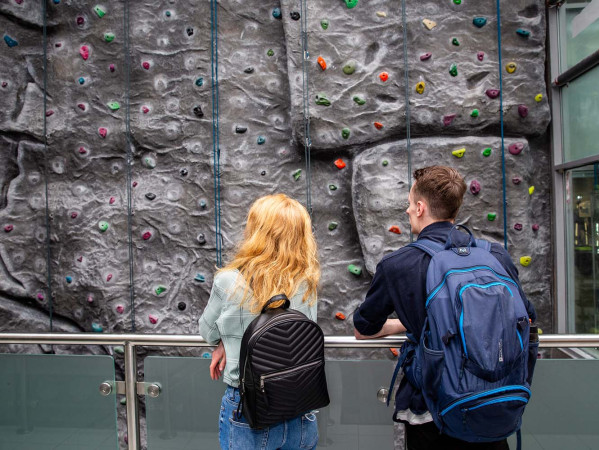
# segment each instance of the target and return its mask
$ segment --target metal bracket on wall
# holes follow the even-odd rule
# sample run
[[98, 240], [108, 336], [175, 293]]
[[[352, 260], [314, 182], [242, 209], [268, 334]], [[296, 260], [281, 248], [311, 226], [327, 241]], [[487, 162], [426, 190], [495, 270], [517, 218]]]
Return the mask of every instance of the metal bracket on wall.
[[[99, 389], [101, 395], [107, 396], [113, 393], [120, 395], [126, 395], [126, 386], [124, 381], [106, 381], [100, 384]], [[160, 383], [142, 382], [136, 382], [136, 393], [139, 395], [146, 395], [150, 397], [155, 398], [159, 396], [162, 390]]]

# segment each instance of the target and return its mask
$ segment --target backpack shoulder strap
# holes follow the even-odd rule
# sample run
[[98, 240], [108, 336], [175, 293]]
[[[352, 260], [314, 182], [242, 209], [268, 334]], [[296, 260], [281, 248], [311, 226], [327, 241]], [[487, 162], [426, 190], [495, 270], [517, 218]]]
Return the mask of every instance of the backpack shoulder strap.
[[476, 247], [483, 249], [490, 252], [491, 246], [491, 242], [488, 241], [483, 239], [475, 239], [476, 245]]
[[445, 245], [426, 239], [421, 239], [408, 245], [410, 247], [414, 247], [419, 249], [423, 251], [428, 254], [431, 258], [437, 253], [445, 249]]

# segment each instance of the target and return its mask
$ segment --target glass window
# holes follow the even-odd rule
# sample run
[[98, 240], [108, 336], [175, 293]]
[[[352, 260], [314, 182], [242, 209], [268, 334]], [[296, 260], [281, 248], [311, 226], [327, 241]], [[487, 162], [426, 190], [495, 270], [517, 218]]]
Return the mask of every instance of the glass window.
[[560, 71], [563, 72], [594, 52], [599, 48], [599, 8], [599, 4], [591, 5], [591, 0], [576, 1], [568, 0], [562, 7], [563, 11], [560, 41], [561, 61]]
[[565, 180], [566, 184], [565, 197], [567, 218], [566, 223], [567, 240], [566, 238], [568, 277], [569, 319], [570, 332], [581, 333], [599, 333], [599, 163], [570, 170], [566, 172]]

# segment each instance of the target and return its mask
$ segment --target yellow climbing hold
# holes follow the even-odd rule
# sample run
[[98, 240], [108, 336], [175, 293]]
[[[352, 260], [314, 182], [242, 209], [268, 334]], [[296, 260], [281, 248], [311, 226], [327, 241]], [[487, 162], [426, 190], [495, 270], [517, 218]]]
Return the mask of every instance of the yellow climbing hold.
[[461, 158], [464, 156], [466, 149], [464, 148], [463, 148], [456, 150], [452, 151], [452, 153], [455, 157], [460, 158]]
[[532, 258], [529, 256], [522, 256], [520, 259], [520, 264], [525, 267], [529, 266]]
[[428, 30], [432, 30], [433, 28], [437, 26], [437, 23], [431, 20], [427, 19], [423, 19], [423, 23]]
[[423, 81], [421, 81], [416, 84], [416, 92], [419, 94], [423, 94], [423, 93], [425, 89], [425, 82]]
[[530, 186], [528, 190], [530, 196], [531, 195], [533, 194], [535, 189], [534, 186]]
[[506, 64], [506, 71], [511, 74], [512, 72], [513, 74], [516, 70], [517, 66], [515, 62], [510, 62]]
[[383, 11], [377, 11], [376, 14], [379, 17], [387, 17], [387, 13]]
[[543, 95], [540, 93], [535, 96], [535, 101], [537, 102], [541, 102], [543, 98]]

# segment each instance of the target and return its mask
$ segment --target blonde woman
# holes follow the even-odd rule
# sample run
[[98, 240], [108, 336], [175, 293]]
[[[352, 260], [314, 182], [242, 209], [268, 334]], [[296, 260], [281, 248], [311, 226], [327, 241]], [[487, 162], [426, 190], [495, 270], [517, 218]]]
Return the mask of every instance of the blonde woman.
[[316, 448], [318, 437], [316, 418], [312, 412], [260, 430], [251, 429], [243, 416], [238, 420], [234, 414], [239, 402], [239, 357], [242, 337], [246, 328], [259, 314], [265, 303], [275, 295], [284, 294], [290, 299], [292, 308], [301, 312], [315, 322], [317, 314], [316, 299], [320, 272], [316, 244], [312, 231], [310, 215], [300, 203], [283, 194], [264, 196], [255, 201], [248, 214], [244, 237], [233, 260], [216, 274], [208, 303], [199, 321], [201, 335], [210, 343], [219, 346], [214, 352], [210, 371], [212, 379], [217, 379], [222, 375], [227, 387], [222, 400], [219, 424], [219, 438], [221, 449], [247, 450], [260, 449], [279, 449], [283, 450]]

